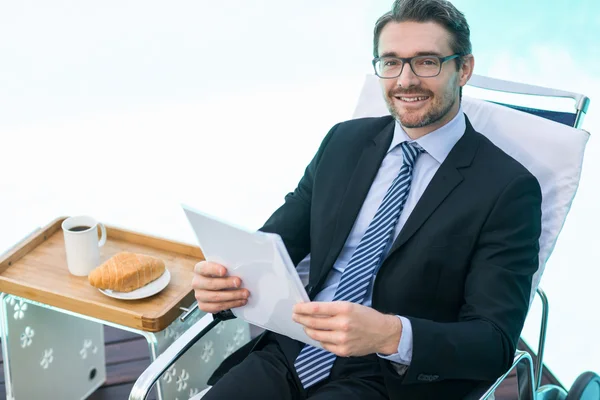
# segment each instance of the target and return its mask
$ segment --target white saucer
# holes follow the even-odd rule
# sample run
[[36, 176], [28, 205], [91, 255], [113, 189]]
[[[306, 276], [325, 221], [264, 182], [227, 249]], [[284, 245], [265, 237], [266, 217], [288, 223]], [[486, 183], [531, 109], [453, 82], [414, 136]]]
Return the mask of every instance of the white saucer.
[[130, 292], [120, 292], [109, 290], [99, 289], [99, 291], [108, 296], [111, 297], [124, 300], [135, 300], [149, 297], [163, 290], [167, 286], [170, 281], [171, 277], [169, 270], [165, 268], [165, 271], [159, 278], [144, 286], [140, 288]]

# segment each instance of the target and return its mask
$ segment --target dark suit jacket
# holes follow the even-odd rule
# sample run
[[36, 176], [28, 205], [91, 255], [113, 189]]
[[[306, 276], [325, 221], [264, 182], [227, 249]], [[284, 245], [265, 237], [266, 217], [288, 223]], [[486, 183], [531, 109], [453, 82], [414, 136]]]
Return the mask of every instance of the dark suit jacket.
[[[374, 285], [372, 306], [380, 312], [405, 316], [411, 321], [413, 333], [413, 360], [403, 376], [399, 376], [388, 360], [380, 360], [390, 398], [460, 398], [481, 381], [493, 381], [510, 367], [528, 308], [533, 274], [538, 268], [539, 237], [541, 230], [541, 192], [538, 181], [528, 170], [474, 130], [467, 118], [467, 129], [438, 170], [405, 224], [378, 272]], [[296, 266], [310, 251], [311, 259], [308, 292], [311, 299], [320, 291], [350, 232], [360, 209], [391, 142], [394, 130], [394, 120], [389, 116], [348, 121], [332, 127], [294, 192], [287, 195], [284, 203], [270, 218], [260, 230], [280, 234]], [[240, 353], [229, 362], [239, 362]]]

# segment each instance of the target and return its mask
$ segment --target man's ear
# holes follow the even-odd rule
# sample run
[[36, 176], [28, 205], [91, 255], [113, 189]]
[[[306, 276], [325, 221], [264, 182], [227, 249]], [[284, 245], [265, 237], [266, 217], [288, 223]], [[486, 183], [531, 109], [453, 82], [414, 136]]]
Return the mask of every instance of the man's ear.
[[471, 53], [470, 55], [463, 56], [461, 66], [459, 70], [459, 83], [461, 87], [465, 86], [468, 81], [473, 73], [475, 60], [474, 62], [474, 57]]

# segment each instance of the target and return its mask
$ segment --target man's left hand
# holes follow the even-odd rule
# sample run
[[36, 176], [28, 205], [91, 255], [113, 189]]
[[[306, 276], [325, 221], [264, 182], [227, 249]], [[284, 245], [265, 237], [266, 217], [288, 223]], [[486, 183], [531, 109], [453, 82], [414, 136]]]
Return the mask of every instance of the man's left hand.
[[303, 325], [308, 336], [320, 342], [326, 350], [343, 357], [356, 356], [361, 356], [374, 353], [381, 353], [387, 355], [397, 353], [398, 346], [402, 330], [401, 320], [397, 316], [383, 314], [369, 307], [354, 303], [342, 301], [334, 302], [310, 302], [297, 304], [294, 308], [293, 320]]

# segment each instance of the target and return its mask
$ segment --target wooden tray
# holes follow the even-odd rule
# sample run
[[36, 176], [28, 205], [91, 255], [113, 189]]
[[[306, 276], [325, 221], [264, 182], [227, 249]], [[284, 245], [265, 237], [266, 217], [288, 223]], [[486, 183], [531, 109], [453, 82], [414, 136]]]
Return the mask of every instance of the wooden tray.
[[69, 274], [67, 266], [63, 232], [60, 225], [67, 217], [61, 217], [53, 221], [45, 227], [35, 232], [0, 258], [0, 292], [11, 294], [55, 307], [144, 331], [155, 332], [163, 330], [181, 314], [179, 307], [189, 307], [195, 300], [191, 286], [194, 264], [205, 259], [199, 248], [189, 245], [108, 226], [106, 243], [100, 250], [101, 263], [120, 251], [129, 251], [151, 255], [163, 259], [171, 274], [171, 280], [168, 286], [156, 295], [144, 299], [127, 301], [110, 298], [89, 284], [87, 277], [80, 277]]

